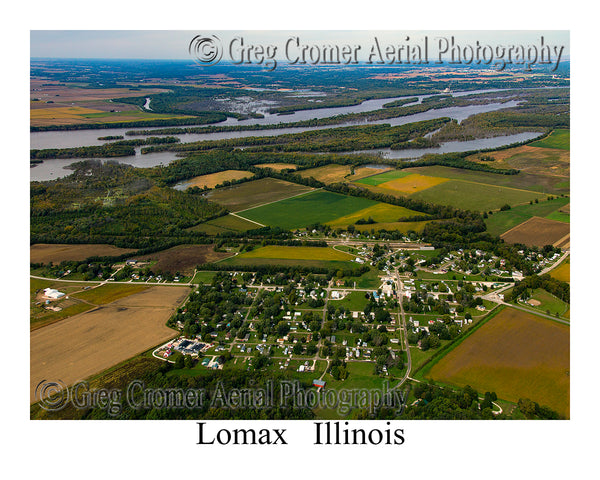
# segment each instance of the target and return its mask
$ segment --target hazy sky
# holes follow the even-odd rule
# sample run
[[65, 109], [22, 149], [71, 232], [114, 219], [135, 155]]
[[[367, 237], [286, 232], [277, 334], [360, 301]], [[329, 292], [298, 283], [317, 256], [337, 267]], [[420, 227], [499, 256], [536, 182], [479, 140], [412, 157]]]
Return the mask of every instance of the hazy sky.
[[457, 43], [474, 45], [477, 40], [482, 44], [494, 45], [518, 45], [539, 44], [540, 36], [544, 36], [546, 44], [564, 46], [563, 59], [569, 56], [569, 31], [406, 31], [343, 31], [339, 30], [317, 31], [242, 31], [140, 31], [96, 30], [58, 31], [32, 30], [30, 36], [31, 42], [30, 57], [79, 58], [189, 59], [188, 46], [193, 37], [200, 34], [217, 35], [226, 47], [234, 37], [242, 36], [246, 44], [277, 45], [279, 59], [287, 39], [292, 36], [298, 36], [304, 44], [334, 43], [340, 46], [344, 44], [361, 45], [367, 50], [376, 36], [381, 43], [402, 44], [408, 34], [411, 38], [411, 43], [419, 43], [426, 35], [431, 43], [435, 37], [455, 37]]

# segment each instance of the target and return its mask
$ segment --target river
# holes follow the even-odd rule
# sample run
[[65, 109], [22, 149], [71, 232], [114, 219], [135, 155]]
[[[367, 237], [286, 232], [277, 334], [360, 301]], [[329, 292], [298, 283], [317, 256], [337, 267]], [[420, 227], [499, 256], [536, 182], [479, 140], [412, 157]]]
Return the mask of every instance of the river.
[[[203, 134], [176, 134], [185, 143], [192, 142], [262, 136], [272, 136], [338, 127], [371, 124], [388, 124], [395, 126], [443, 117], [448, 117], [461, 121], [472, 115], [516, 106], [519, 102], [514, 99], [504, 103], [492, 103], [485, 105], [475, 105], [437, 109], [402, 117], [373, 121], [350, 122], [338, 125], [246, 131], [209, 133]], [[366, 112], [381, 109], [384, 104], [400, 99], [417, 97], [417, 101], [406, 105], [413, 105], [432, 95], [398, 97], [364, 101], [361, 105], [300, 111], [290, 115], [267, 115], [262, 119], [251, 119], [240, 121], [230, 119], [217, 125], [264, 125], [315, 119], [350, 113]], [[131, 128], [116, 128], [112, 129], [95, 129], [64, 131], [30, 132], [30, 149], [65, 148], [105, 144], [97, 137], [106, 136], [124, 136]], [[482, 139], [469, 142], [448, 142], [434, 152], [430, 149], [395, 151], [385, 149], [380, 152], [388, 158], [409, 158], [421, 156], [427, 153], [443, 153], [454, 151], [464, 151], [482, 148], [494, 148], [519, 141], [509, 136], [492, 139]], [[80, 159], [56, 159], [43, 162], [30, 169], [30, 181], [51, 180], [69, 175], [71, 171], [64, 168]], [[111, 160], [141, 168], [165, 165], [178, 158], [175, 152], [158, 152], [141, 156], [139, 146], [135, 156], [111, 158]], [[451, 93], [456, 97], [475, 94], [499, 92], [503, 89], [491, 89]], [[148, 100], [145, 106], [149, 108]]]

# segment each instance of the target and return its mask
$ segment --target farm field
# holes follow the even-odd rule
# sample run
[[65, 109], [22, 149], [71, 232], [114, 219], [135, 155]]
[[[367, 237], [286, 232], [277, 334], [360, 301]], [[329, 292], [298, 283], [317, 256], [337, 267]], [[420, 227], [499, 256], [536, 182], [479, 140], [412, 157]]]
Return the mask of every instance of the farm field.
[[[524, 173], [534, 175], [547, 175], [567, 177], [570, 175], [570, 151], [552, 148], [544, 148], [530, 144], [509, 149], [485, 153], [487, 154], [475, 154], [467, 157], [467, 160], [499, 168], [509, 169], [514, 168], [522, 171], [518, 176]], [[480, 160], [483, 156], [495, 158], [492, 162]]]
[[312, 224], [329, 222], [338, 218], [375, 205], [378, 202], [362, 198], [348, 196], [322, 190], [318, 190], [259, 207], [244, 211], [240, 216], [265, 225], [277, 226], [286, 229], [304, 228]]
[[68, 385], [93, 375], [146, 350], [174, 336], [176, 332], [165, 326], [166, 321], [183, 301], [189, 292], [189, 287], [166, 287], [154, 286], [142, 292], [128, 296], [102, 307], [72, 317], [32, 332], [30, 338], [30, 387], [30, 401], [34, 402], [34, 391], [39, 382], [45, 379], [59, 379]]
[[553, 269], [549, 272], [550, 276], [559, 280], [567, 282], [570, 282], [570, 262], [569, 258], [568, 258], [561, 262], [559, 266]]
[[353, 224], [362, 219], [367, 220], [371, 218], [377, 223], [393, 223], [402, 218], [418, 215], [425, 215], [422, 213], [402, 207], [383, 203], [379, 203], [370, 207], [366, 208], [345, 216], [336, 219], [326, 223], [333, 227], [344, 227]]
[[[443, 166], [427, 166], [423, 167], [413, 167], [402, 170], [406, 173], [414, 173], [427, 176], [446, 178], [452, 180], [459, 180], [489, 185], [493, 185], [537, 192], [561, 194], [563, 193], [568, 194], [569, 189], [568, 182], [568, 176], [557, 176], [557, 174], [537, 173], [531, 173], [523, 171], [515, 175], [505, 175], [487, 172], [462, 169]], [[493, 162], [482, 162], [486, 165], [492, 166], [496, 168], [502, 168]], [[552, 152], [558, 152], [556, 149]]]
[[281, 171], [287, 169], [297, 170], [298, 165], [294, 164], [286, 163], [266, 163], [264, 164], [258, 164], [254, 165], [255, 167], [262, 168], [267, 168], [271, 169], [275, 171]]
[[139, 260], [146, 261], [156, 261], [152, 268], [155, 272], [159, 271], [168, 272], [175, 274], [176, 272], [188, 276], [192, 274], [196, 266], [205, 263], [210, 263], [232, 255], [224, 252], [214, 252], [212, 245], [179, 245], [168, 249], [136, 258]]
[[212, 189], [226, 181], [238, 180], [254, 176], [254, 174], [250, 172], [238, 170], [227, 170], [219, 172], [195, 177], [187, 180], [181, 183], [186, 184], [186, 189], [193, 187], [203, 188], [206, 187]]
[[436, 363], [425, 376], [441, 382], [461, 386], [470, 385], [479, 391], [495, 391], [500, 399], [516, 402], [521, 398], [528, 398], [542, 405], [546, 405], [555, 410], [565, 417], [569, 417], [569, 372], [570, 366], [569, 327], [542, 318], [513, 308], [505, 308], [463, 341]]
[[97, 305], [105, 305], [136, 293], [140, 293], [149, 288], [148, 286], [137, 284], [122, 284], [108, 283], [91, 289], [74, 294], [73, 297]]
[[299, 174], [304, 178], [312, 177], [319, 181], [327, 184], [348, 181], [352, 181], [387, 170], [383, 169], [363, 166], [354, 167], [354, 174], [352, 174], [352, 165], [345, 165], [331, 164], [320, 167], [300, 171]]
[[566, 223], [539, 217], [533, 217], [528, 220], [511, 229], [504, 233], [501, 237], [506, 243], [520, 243], [529, 246], [543, 246], [548, 244], [566, 248], [567, 246], [570, 229], [570, 225]]
[[570, 150], [570, 130], [566, 129], [557, 129], [552, 131], [550, 135], [529, 145], [536, 147], [551, 148], [565, 150]]
[[30, 263], [42, 263], [47, 264], [51, 262], [57, 264], [67, 260], [82, 260], [94, 256], [118, 256], [137, 251], [134, 249], [121, 248], [106, 244], [35, 244], [30, 246]]
[[406, 176], [411, 175], [404, 170], [391, 170], [380, 174], [357, 180], [355, 182], [366, 185], [377, 186], [384, 183], [406, 177]]
[[538, 203], [517, 206], [505, 211], [496, 212], [488, 217], [485, 221], [488, 231], [494, 235], [500, 235], [523, 222], [534, 216], [550, 218], [551, 214], [561, 209], [570, 202], [569, 198], [560, 197], [552, 200], [542, 200]]
[[351, 262], [355, 257], [349, 254], [335, 250], [328, 247], [301, 247], [279, 246], [265, 246], [251, 251], [240, 254], [223, 261], [222, 264], [233, 265], [262, 265], [266, 264], [289, 265], [321, 266], [325, 268], [344, 268], [356, 266]]
[[310, 187], [272, 178], [264, 178], [258, 180], [247, 182], [237, 185], [217, 189], [206, 194], [206, 198], [223, 206], [233, 212], [237, 212], [261, 205], [280, 200], [314, 190]]
[[468, 210], [479, 211], [497, 210], [505, 204], [514, 205], [527, 203], [532, 200], [544, 198], [542, 194], [535, 192], [511, 188], [464, 181], [460, 180], [449, 180], [449, 181], [439, 184], [413, 194], [411, 197], [428, 202], [446, 205]]
[[411, 194], [425, 190], [448, 181], [448, 179], [439, 177], [426, 176], [418, 174], [408, 174], [408, 175], [376, 185], [378, 188], [388, 190], [394, 194], [411, 195]]
[[229, 214], [192, 227], [188, 230], [195, 231], [200, 231], [212, 235], [220, 233], [236, 231], [235, 232], [251, 230], [260, 227], [255, 223], [251, 222], [240, 217]]
[[559, 210], [554, 212], [553, 212], [546, 217], [546, 218], [566, 223], [570, 223], [570, 214]]

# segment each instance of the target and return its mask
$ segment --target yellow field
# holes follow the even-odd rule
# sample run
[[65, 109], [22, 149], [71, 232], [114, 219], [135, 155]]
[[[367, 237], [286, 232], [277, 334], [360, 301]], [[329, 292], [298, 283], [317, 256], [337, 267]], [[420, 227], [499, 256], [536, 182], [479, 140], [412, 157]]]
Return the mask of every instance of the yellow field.
[[80, 115], [99, 113], [104, 113], [103, 111], [82, 107], [75, 106], [71, 107], [64, 107], [42, 108], [30, 109], [30, 120], [47, 119], [58, 119], [62, 120], [71, 119], [81, 119]]
[[398, 206], [380, 203], [373, 206], [339, 218], [327, 223], [329, 225], [334, 227], [350, 225], [361, 219], [367, 219], [371, 218], [378, 223], [391, 223], [396, 222], [401, 218], [421, 214], [418, 212], [414, 211]]
[[349, 261], [355, 258], [351, 255], [331, 248], [315, 247], [300, 247], [278, 246], [266, 246], [238, 255], [242, 258], [270, 258], [281, 259], [304, 260], [330, 260]]
[[327, 184], [345, 181], [352, 181], [372, 175], [385, 172], [391, 169], [379, 169], [361, 166], [359, 167], [354, 167], [354, 174], [351, 174], [352, 170], [352, 165], [343, 165], [331, 164], [326, 166], [309, 169], [298, 173], [304, 178], [312, 177], [319, 181]]
[[295, 170], [298, 166], [294, 164], [282, 163], [268, 163], [264, 164], [259, 164], [255, 165], [256, 167], [261, 168], [268, 168], [276, 171], [280, 171], [286, 169], [293, 169]]
[[254, 176], [254, 174], [250, 172], [237, 170], [225, 170], [227, 171], [217, 172], [217, 173], [199, 176], [186, 181], [189, 185], [188, 189], [195, 186], [201, 188], [205, 187], [209, 188], [213, 188], [226, 181], [237, 180]]
[[565, 260], [557, 267], [550, 271], [550, 276], [558, 280], [566, 282], [570, 282], [570, 262], [567, 260]]
[[445, 178], [426, 176], [418, 174], [413, 174], [405, 177], [389, 181], [378, 185], [377, 187], [409, 195], [421, 191], [448, 181], [449, 179]]

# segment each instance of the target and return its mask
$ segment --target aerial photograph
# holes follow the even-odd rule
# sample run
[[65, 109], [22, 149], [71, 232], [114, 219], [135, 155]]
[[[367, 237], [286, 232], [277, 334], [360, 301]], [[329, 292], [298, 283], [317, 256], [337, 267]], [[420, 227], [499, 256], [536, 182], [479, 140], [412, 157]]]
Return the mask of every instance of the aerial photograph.
[[561, 420], [570, 420], [570, 193], [570, 31], [278, 31], [30, 30], [29, 335], [29, 419], [34, 420], [306, 420], [320, 422], [315, 444], [331, 443], [347, 420]]

